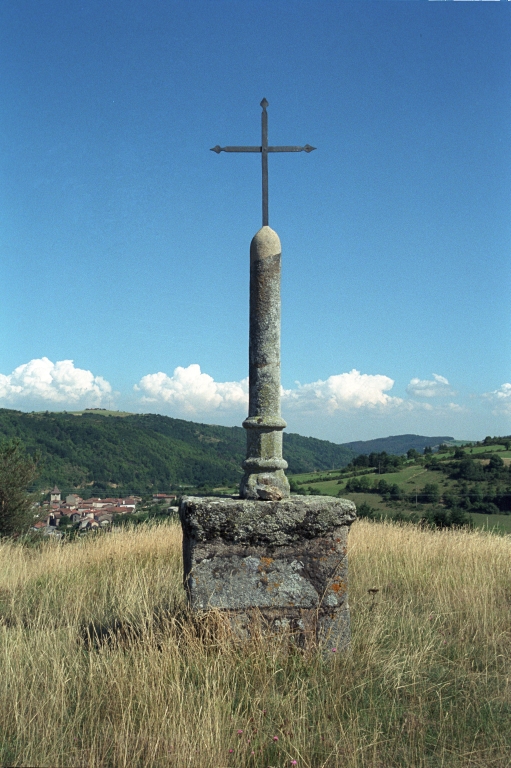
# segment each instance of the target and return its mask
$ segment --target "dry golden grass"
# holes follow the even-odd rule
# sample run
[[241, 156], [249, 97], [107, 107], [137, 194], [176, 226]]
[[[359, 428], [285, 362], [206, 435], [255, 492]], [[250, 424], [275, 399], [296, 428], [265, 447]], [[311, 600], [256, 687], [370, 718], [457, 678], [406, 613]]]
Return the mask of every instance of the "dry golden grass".
[[349, 652], [325, 658], [314, 649], [305, 654], [295, 650], [286, 637], [255, 638], [245, 647], [235, 644], [219, 614], [195, 621], [186, 611], [181, 584], [181, 533], [175, 525], [145, 527], [86, 538], [73, 543], [48, 542], [36, 549], [8, 542], [0, 544], [0, 765], [5, 766], [178, 766], [224, 768], [299, 766], [305, 768], [375, 768], [448, 766], [507, 767], [511, 764], [511, 539], [480, 532], [430, 532], [411, 527], [358, 521], [350, 532], [350, 595], [353, 641]]

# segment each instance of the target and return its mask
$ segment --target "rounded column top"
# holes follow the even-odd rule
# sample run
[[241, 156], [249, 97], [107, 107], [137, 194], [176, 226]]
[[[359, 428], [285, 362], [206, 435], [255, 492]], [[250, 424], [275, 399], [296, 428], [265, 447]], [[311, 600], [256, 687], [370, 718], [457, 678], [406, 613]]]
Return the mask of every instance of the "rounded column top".
[[268, 226], [263, 226], [255, 235], [251, 241], [250, 252], [251, 259], [252, 258], [262, 259], [281, 254], [281, 244], [280, 239], [276, 232]]

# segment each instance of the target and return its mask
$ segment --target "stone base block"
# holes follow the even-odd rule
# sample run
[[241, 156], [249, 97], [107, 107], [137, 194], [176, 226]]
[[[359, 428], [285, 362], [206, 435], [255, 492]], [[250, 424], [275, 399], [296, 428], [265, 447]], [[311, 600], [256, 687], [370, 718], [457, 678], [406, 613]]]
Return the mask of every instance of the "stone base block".
[[278, 501], [247, 500], [238, 498], [182, 497], [179, 511], [183, 532], [184, 581], [192, 611], [216, 609], [229, 612], [232, 625], [238, 634], [246, 635], [255, 621], [266, 631], [277, 631], [287, 627], [301, 646], [317, 641], [341, 649], [349, 643], [349, 631], [347, 541], [349, 527], [356, 518], [355, 505], [349, 500], [327, 497], [307, 497], [296, 496]]

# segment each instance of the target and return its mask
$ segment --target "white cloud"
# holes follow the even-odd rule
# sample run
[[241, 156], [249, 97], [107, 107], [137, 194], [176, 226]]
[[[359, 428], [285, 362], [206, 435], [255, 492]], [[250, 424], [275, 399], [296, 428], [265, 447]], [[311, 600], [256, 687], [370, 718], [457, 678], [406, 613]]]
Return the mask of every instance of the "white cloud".
[[177, 367], [171, 377], [161, 372], [144, 376], [134, 390], [142, 392], [142, 403], [165, 403], [172, 407], [178, 412], [189, 415], [220, 410], [246, 410], [248, 402], [248, 378], [237, 382], [215, 382], [211, 376], [201, 372], [199, 364], [191, 364], [187, 368]]
[[412, 378], [407, 388], [407, 393], [413, 396], [431, 398], [441, 396], [449, 396], [455, 394], [450, 388], [448, 380], [444, 377], [437, 374], [433, 374], [433, 380], [421, 380], [418, 378]]
[[492, 400], [495, 404], [495, 408], [493, 412], [496, 415], [504, 414], [505, 415], [511, 415], [511, 383], [503, 383], [499, 389], [484, 394], [484, 397]]
[[112, 397], [112, 386], [100, 376], [94, 376], [90, 371], [74, 367], [73, 360], [65, 360], [54, 363], [47, 358], [43, 357], [18, 366], [11, 374], [7, 375], [0, 374], [0, 400], [10, 404], [14, 404], [29, 400], [37, 402], [44, 401], [50, 403], [76, 403], [83, 400], [91, 404], [97, 405], [106, 397]]
[[384, 375], [378, 375], [362, 374], [354, 369], [348, 373], [332, 375], [325, 380], [319, 380], [309, 384], [298, 384], [297, 389], [283, 390], [282, 401], [286, 408], [296, 408], [307, 411], [320, 410], [332, 413], [339, 410], [344, 411], [363, 408], [383, 409], [398, 405], [403, 402], [400, 398], [392, 397], [385, 393], [395, 385], [392, 379]]
[[487, 394], [495, 397], [497, 400], [504, 401], [511, 399], [511, 383], [503, 383], [499, 389]]
[[[186, 368], [177, 367], [171, 377], [161, 372], [144, 376], [134, 389], [142, 394], [142, 402], [166, 404], [175, 412], [190, 416], [199, 413], [226, 411], [248, 411], [248, 378], [237, 382], [215, 382], [211, 376], [202, 372], [198, 364], [192, 364]], [[325, 381], [320, 380], [310, 384], [298, 384], [296, 389], [282, 390], [282, 405], [287, 409], [297, 409], [301, 411], [330, 413], [363, 408], [385, 408], [403, 403], [401, 399], [388, 396], [385, 391], [392, 388], [394, 381], [387, 376], [362, 374], [357, 370], [332, 376]]]

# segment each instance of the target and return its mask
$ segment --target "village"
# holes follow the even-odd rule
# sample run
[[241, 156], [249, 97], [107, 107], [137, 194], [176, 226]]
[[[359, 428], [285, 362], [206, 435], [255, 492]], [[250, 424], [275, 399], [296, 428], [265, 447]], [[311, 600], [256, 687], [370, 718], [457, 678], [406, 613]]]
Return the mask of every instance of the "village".
[[[95, 530], [107, 528], [112, 525], [115, 516], [133, 514], [139, 509], [142, 503], [142, 497], [138, 496], [110, 497], [106, 498], [94, 497], [85, 500], [75, 493], [68, 494], [63, 502], [61, 490], [55, 485], [50, 494], [50, 499], [41, 503], [38, 508], [37, 519], [30, 529], [34, 532], [59, 538], [64, 534], [58, 529], [70, 526], [80, 534]], [[177, 499], [176, 495], [163, 493], [155, 493], [152, 497], [152, 504], [164, 506], [172, 504]]]

